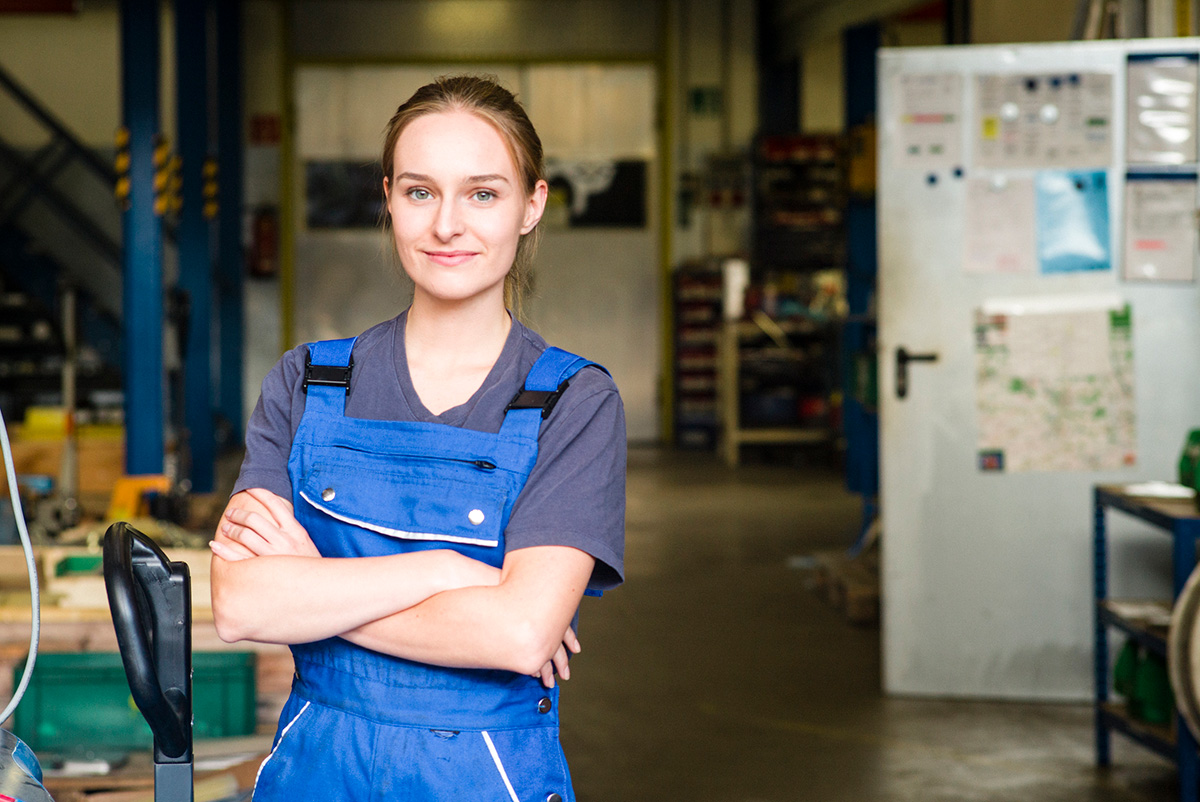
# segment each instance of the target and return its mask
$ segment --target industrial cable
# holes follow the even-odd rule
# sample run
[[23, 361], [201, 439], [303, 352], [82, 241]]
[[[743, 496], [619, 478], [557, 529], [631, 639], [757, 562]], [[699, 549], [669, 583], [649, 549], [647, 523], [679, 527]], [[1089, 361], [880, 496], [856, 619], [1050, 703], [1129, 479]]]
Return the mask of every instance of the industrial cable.
[[31, 593], [32, 623], [29, 653], [22, 676], [10, 702], [0, 714], [0, 725], [7, 721], [20, 702], [28, 686], [37, 656], [40, 633], [40, 600], [36, 567], [31, 543], [20, 501], [11, 447], [2, 413], [0, 411], [0, 438], [13, 512], [25, 555]]

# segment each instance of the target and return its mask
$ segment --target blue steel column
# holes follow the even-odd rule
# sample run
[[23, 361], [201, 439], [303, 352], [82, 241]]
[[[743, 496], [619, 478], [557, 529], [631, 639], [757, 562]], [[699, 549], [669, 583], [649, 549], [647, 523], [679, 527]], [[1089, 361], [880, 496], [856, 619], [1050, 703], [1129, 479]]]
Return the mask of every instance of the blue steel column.
[[1108, 596], [1106, 509], [1101, 500], [1099, 487], [1093, 489], [1093, 577], [1094, 589], [1093, 598], [1094, 644], [1094, 717], [1096, 756], [1097, 766], [1104, 767], [1111, 765], [1111, 735], [1102, 711], [1109, 698], [1109, 663], [1107, 626], [1101, 617], [1101, 604]]
[[182, 165], [182, 204], [178, 226], [179, 286], [188, 295], [187, 333], [182, 337], [184, 378], [184, 421], [190, 459], [188, 475], [193, 491], [205, 493], [213, 490], [215, 450], [211, 369], [213, 300], [212, 295], [213, 270], [209, 250], [210, 225], [204, 215], [203, 166], [208, 153], [207, 18], [205, 0], [175, 0], [176, 79], [178, 144]]
[[[863, 358], [874, 351], [875, 321], [870, 317], [877, 276], [877, 243], [875, 199], [849, 196], [846, 213], [847, 258], [846, 271], [847, 302], [850, 320], [842, 326], [843, 426], [847, 444], [846, 475], [848, 489], [863, 496], [864, 504], [862, 527], [851, 552], [856, 554], [865, 544], [870, 525], [878, 511], [876, 501], [879, 490], [879, 430], [878, 409], [868, 408], [854, 392], [855, 358]], [[845, 127], [847, 131], [874, 120], [877, 107], [877, 52], [880, 46], [881, 25], [876, 22], [848, 29], [843, 33], [845, 80]]]
[[228, 426], [230, 444], [241, 441], [243, 432], [243, 255], [242, 244], [243, 176], [241, 10], [239, 0], [217, 0], [217, 82], [219, 179], [218, 254], [219, 363], [220, 367], [218, 409]]
[[[1200, 527], [1194, 519], [1177, 519], [1172, 527], [1173, 599], [1178, 598], [1197, 563], [1197, 544], [1200, 539]], [[1200, 755], [1197, 751], [1197, 740], [1182, 717], [1176, 712], [1175, 719], [1177, 737], [1176, 756], [1178, 765], [1181, 799], [1196, 800], [1200, 794]]]
[[154, 210], [154, 173], [153, 156], [159, 121], [159, 0], [121, 0], [121, 46], [123, 119], [130, 136], [130, 203], [122, 218], [123, 246], [124, 383], [127, 474], [160, 474], [163, 470], [164, 442], [164, 413], [162, 229]]

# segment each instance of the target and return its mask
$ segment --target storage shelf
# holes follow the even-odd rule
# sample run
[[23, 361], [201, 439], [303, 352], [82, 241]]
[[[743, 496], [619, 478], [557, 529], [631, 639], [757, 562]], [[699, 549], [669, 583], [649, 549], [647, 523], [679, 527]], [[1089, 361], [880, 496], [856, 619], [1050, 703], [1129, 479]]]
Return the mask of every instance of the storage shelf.
[[[837, 434], [827, 410], [823, 419], [801, 418], [798, 422], [785, 425], [751, 425], [742, 421], [742, 373], [757, 366], [761, 369], [766, 361], [784, 361], [802, 364], [816, 359], [827, 360], [827, 355], [813, 356], [800, 347], [773, 347], [770, 352], [779, 356], [769, 360], [754, 359], [755, 348], [746, 348], [746, 343], [761, 338], [771, 339], [768, 329], [773, 329], [775, 335], [805, 341], [811, 336], [830, 337], [835, 328], [806, 319], [772, 321], [766, 328], [750, 321], [726, 322], [722, 330], [718, 355], [718, 395], [721, 419], [721, 452], [727, 465], [736, 466], [740, 459], [740, 448], [744, 445], [811, 445], [836, 442]], [[828, 393], [832, 383], [819, 388], [822, 394]], [[793, 388], [799, 390], [801, 385], [794, 383]]]
[[[1156, 526], [1171, 538], [1173, 597], [1177, 598], [1196, 564], [1197, 545], [1200, 540], [1200, 514], [1192, 500], [1161, 499], [1131, 495], [1121, 485], [1096, 485], [1093, 491], [1093, 576], [1096, 607], [1094, 638], [1096, 760], [1099, 766], [1111, 765], [1110, 733], [1115, 731], [1176, 763], [1179, 769], [1181, 801], [1194, 802], [1200, 794], [1200, 755], [1195, 738], [1177, 712], [1171, 726], [1159, 726], [1133, 720], [1122, 707], [1110, 701], [1109, 629], [1125, 632], [1146, 648], [1165, 656], [1166, 634], [1161, 618], [1172, 602], [1131, 602], [1108, 599], [1108, 510], [1116, 510]], [[1138, 614], [1137, 605], [1142, 605], [1144, 614]]]
[[[1168, 625], [1160, 622], [1165, 619], [1169, 621], [1171, 606], [1168, 601], [1156, 600], [1106, 600], [1099, 603], [1099, 615], [1103, 624], [1118, 629], [1126, 634], [1144, 648], [1161, 656], [1166, 656]], [[1131, 605], [1155, 610], [1153, 613], [1145, 616], [1129, 612]]]
[[1172, 761], [1176, 759], [1178, 744], [1176, 733], [1168, 726], [1154, 724], [1134, 719], [1128, 713], [1122, 704], [1108, 702], [1097, 705], [1096, 712], [1098, 717], [1107, 727], [1118, 731], [1147, 748]]

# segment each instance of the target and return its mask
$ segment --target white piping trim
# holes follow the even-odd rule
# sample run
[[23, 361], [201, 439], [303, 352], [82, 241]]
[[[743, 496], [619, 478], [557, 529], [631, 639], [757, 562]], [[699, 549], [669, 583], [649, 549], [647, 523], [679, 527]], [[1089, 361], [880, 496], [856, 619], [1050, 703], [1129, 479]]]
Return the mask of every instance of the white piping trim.
[[260, 766], [256, 775], [254, 786], [256, 790], [262, 773], [267, 764], [275, 754], [292, 727], [310, 706], [311, 702], [307, 700], [302, 708], [284, 728], [280, 734], [279, 739], [270, 753], [264, 760]]
[[388, 528], [341, 515], [314, 501], [302, 490], [299, 494], [313, 507], [338, 520], [389, 536], [403, 539], [429, 541], [442, 541], [485, 546], [498, 546], [498, 539], [489, 539], [471, 538], [431, 533], [422, 533]]
[[520, 802], [518, 797], [508, 777], [492, 739], [487, 731], [482, 731], [481, 733], [486, 743], [490, 753], [496, 766], [513, 802]]

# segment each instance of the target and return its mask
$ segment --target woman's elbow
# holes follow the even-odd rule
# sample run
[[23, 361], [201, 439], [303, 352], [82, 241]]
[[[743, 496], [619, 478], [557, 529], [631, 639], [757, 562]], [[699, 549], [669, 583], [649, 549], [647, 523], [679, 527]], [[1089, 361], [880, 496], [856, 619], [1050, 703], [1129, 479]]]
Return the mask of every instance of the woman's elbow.
[[235, 590], [231, 588], [228, 579], [219, 579], [214, 575], [211, 590], [211, 605], [214, 625], [218, 637], [227, 644], [249, 639], [248, 621], [242, 612], [246, 609], [246, 605], [239, 602]]
[[247, 639], [244, 623], [233, 611], [227, 602], [218, 602], [214, 591], [213, 608], [213, 620], [217, 635], [223, 641], [227, 643], [234, 643]]
[[530, 620], [515, 622], [510, 632], [510, 642], [508, 651], [510, 656], [510, 665], [505, 667], [515, 672], [530, 675], [538, 673], [546, 663], [550, 661], [561, 642], [561, 633], [557, 636], [550, 634], [549, 628]]

